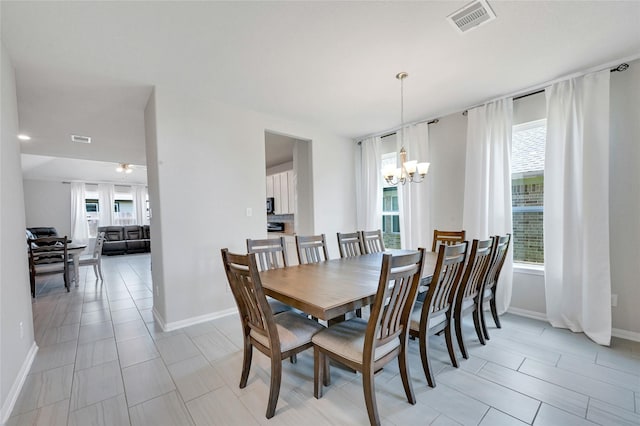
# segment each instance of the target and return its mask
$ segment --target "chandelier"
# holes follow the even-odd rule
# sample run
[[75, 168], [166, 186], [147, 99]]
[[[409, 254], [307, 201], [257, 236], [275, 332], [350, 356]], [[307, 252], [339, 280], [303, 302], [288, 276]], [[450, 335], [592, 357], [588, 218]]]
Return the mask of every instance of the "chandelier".
[[400, 80], [401, 90], [401, 122], [400, 135], [402, 147], [400, 151], [400, 159], [401, 167], [397, 168], [393, 165], [385, 166], [382, 171], [383, 176], [387, 184], [394, 186], [401, 184], [403, 185], [408, 182], [419, 183], [423, 181], [429, 169], [430, 163], [426, 162], [419, 163], [415, 160], [407, 161], [407, 153], [404, 147], [405, 139], [403, 88], [403, 80], [408, 77], [408, 73], [401, 72], [396, 75], [396, 79]]
[[116, 169], [116, 171], [120, 173], [124, 173], [129, 174], [133, 172], [133, 167], [131, 164], [125, 163], [120, 163]]

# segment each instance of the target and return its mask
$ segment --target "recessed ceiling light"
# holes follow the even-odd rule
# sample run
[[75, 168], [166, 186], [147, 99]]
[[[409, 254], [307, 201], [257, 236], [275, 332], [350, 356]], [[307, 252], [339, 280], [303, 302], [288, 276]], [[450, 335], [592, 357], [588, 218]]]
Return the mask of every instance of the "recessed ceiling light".
[[25, 134], [19, 134], [18, 133], [17, 138], [22, 141], [27, 141], [31, 140], [31, 137]]

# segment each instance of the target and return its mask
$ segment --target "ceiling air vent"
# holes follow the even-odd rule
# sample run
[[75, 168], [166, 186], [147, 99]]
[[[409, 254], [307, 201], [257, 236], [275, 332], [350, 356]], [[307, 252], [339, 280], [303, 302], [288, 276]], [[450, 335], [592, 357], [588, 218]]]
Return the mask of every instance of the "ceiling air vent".
[[91, 137], [78, 135], [71, 135], [71, 141], [77, 143], [81, 143], [90, 144], [91, 142]]
[[466, 32], [473, 29], [494, 19], [496, 16], [489, 5], [486, 0], [476, 0], [453, 13], [447, 17], [454, 27], [458, 29], [462, 33]]

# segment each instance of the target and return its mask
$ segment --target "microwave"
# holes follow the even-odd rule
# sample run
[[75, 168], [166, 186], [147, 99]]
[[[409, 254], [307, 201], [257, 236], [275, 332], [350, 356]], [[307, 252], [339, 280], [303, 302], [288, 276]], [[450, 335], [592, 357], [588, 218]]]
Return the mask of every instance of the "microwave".
[[274, 206], [275, 208], [274, 201], [274, 197], [267, 197], [266, 200], [266, 206], [267, 214], [274, 214]]

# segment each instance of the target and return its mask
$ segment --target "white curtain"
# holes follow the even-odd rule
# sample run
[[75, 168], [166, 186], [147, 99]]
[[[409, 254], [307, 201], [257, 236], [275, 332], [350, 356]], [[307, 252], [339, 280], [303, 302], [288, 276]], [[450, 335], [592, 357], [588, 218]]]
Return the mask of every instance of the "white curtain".
[[134, 209], [136, 213], [136, 224], [141, 225], [145, 225], [149, 224], [147, 213], [147, 187], [140, 185], [136, 185], [132, 187], [133, 189], [133, 193]]
[[598, 344], [609, 345], [611, 337], [611, 289], [609, 247], [609, 69], [596, 73], [558, 83], [546, 89], [547, 107], [547, 138], [545, 159], [544, 220], [545, 285], [547, 317], [553, 326], [571, 329], [576, 332], [582, 331]]
[[[429, 248], [432, 237], [432, 229], [430, 220], [429, 191], [429, 180], [427, 175], [424, 182], [418, 183], [408, 183], [399, 186], [398, 194], [399, 198], [400, 222], [401, 247], [407, 249], [416, 249], [420, 247]], [[429, 151], [429, 132], [427, 122], [405, 127], [404, 147], [407, 152], [407, 159], [421, 162], [430, 162]], [[397, 153], [401, 150], [403, 144], [400, 132], [398, 132], [397, 143]]]
[[98, 226], [109, 226], [114, 224], [114, 209], [115, 193], [113, 184], [98, 184], [98, 201], [99, 205]]
[[[466, 232], [467, 240], [486, 239], [493, 235], [504, 235], [512, 232], [511, 163], [511, 150], [513, 118], [513, 100], [508, 98], [486, 104], [468, 111], [467, 140], [463, 218], [463, 228]], [[513, 275], [513, 250], [510, 248], [501, 273], [497, 289], [496, 302], [499, 313], [503, 313], [508, 309], [511, 299]]]
[[74, 243], [83, 244], [88, 244], [89, 234], [86, 210], [86, 205], [85, 184], [80, 182], [71, 182], [71, 233], [70, 238]]
[[372, 230], [381, 229], [382, 225], [382, 183], [381, 160], [381, 141], [379, 137], [372, 137], [363, 140], [359, 146], [359, 155], [356, 155], [356, 178], [357, 190], [356, 194], [357, 210], [357, 225], [359, 230]]

